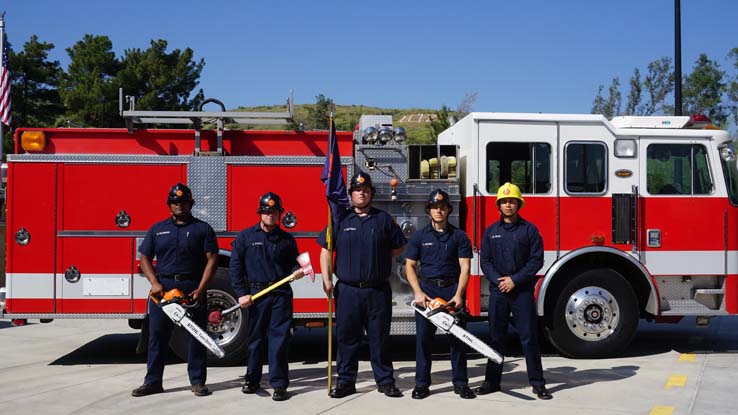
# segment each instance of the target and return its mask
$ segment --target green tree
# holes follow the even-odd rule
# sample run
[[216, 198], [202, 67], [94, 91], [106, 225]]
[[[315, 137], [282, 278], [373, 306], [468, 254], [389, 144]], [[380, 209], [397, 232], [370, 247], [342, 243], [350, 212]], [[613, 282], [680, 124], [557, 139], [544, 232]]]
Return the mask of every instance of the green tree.
[[453, 115], [453, 113], [449, 107], [444, 104], [439, 111], [435, 111], [435, 113], [430, 122], [430, 129], [429, 136], [430, 142], [437, 142], [437, 138], [439, 134], [449, 128], [451, 125], [450, 119]]
[[118, 62], [112, 49], [112, 43], [107, 36], [94, 36], [87, 33], [82, 40], [66, 50], [71, 60], [67, 72], [62, 76], [60, 94], [67, 111], [66, 115], [69, 120], [88, 126], [100, 126], [123, 125], [117, 114], [117, 87], [113, 81], [118, 69]]
[[718, 64], [708, 58], [706, 54], [701, 54], [695, 63], [694, 69], [685, 79], [683, 90], [683, 97], [685, 114], [702, 114], [706, 115], [715, 123], [720, 126], [724, 126], [727, 122], [729, 114], [727, 108], [723, 105], [722, 100], [723, 95], [726, 91], [726, 85], [723, 80], [725, 72], [720, 70]]
[[[738, 125], [738, 71], [735, 76], [730, 80], [727, 86], [727, 93], [729, 110], [731, 114], [732, 120], [735, 125]], [[729, 51], [728, 58], [733, 60], [733, 65], [734, 69], [738, 70], [738, 48], [733, 48], [730, 53]]]
[[648, 116], [660, 112], [665, 113], [669, 112], [664, 102], [666, 98], [674, 89], [674, 81], [675, 77], [671, 59], [668, 57], [663, 57], [648, 64], [648, 73], [642, 85], [648, 93], [648, 100], [638, 112], [638, 115], [643, 115]]
[[124, 56], [120, 62], [120, 69], [117, 73], [113, 83], [122, 88], [126, 94], [136, 96], [136, 110], [197, 110], [204, 99], [202, 88], [191, 98], [193, 90], [197, 87], [199, 78], [205, 63], [203, 59], [197, 61], [193, 60], [194, 51], [188, 47], [183, 50], [175, 49], [170, 53], [166, 51], [168, 44], [166, 40], [151, 40], [149, 49], [143, 50], [137, 48], [125, 50]]
[[640, 72], [638, 68], [635, 68], [633, 75], [629, 81], [630, 85], [630, 91], [628, 96], [628, 100], [626, 105], [625, 114], [628, 115], [636, 115], [641, 107], [642, 93], [642, 89], [640, 77]]
[[[658, 112], [667, 113], [674, 110], [664, 102], [669, 93], [673, 92], [674, 76], [671, 58], [663, 57], [648, 64], [648, 73], [642, 82], [639, 68], [634, 68], [634, 73], [629, 82], [630, 89], [624, 114], [648, 116]], [[621, 115], [621, 96], [619, 78], [614, 78], [608, 90], [607, 99], [603, 95], [604, 86], [600, 85], [593, 103], [591, 112], [602, 114], [609, 118]], [[648, 96], [645, 102], [643, 95], [645, 90]]]
[[608, 89], [608, 97], [605, 99], [602, 94], [604, 86], [600, 85], [598, 88], [598, 92], [593, 103], [591, 114], [601, 114], [609, 119], [620, 114], [622, 99], [619, 89], [620, 83], [618, 77], [614, 77]]
[[308, 128], [315, 130], [327, 130], [329, 126], [330, 113], [335, 111], [335, 105], [332, 99], [325, 97], [321, 92], [316, 98], [316, 104], [306, 108], [307, 112], [307, 118]]
[[24, 50], [16, 54], [9, 49], [9, 61], [11, 80], [11, 93], [13, 116], [13, 124], [17, 126], [46, 127], [53, 126], [63, 113], [63, 107], [58, 93], [59, 79], [61, 72], [59, 61], [48, 61], [48, 52], [54, 48], [53, 44], [39, 41], [37, 36], [33, 35], [24, 45]]

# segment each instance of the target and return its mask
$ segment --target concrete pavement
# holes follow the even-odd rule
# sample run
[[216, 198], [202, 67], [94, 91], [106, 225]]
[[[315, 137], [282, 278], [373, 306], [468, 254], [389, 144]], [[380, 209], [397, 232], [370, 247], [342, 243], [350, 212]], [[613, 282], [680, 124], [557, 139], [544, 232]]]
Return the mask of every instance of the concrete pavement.
[[[338, 400], [327, 397], [326, 385], [325, 330], [297, 330], [291, 349], [291, 399], [285, 402], [272, 402], [266, 374], [259, 395], [245, 395], [240, 392], [245, 367], [214, 367], [209, 369], [208, 385], [214, 394], [200, 399], [190, 393], [185, 363], [174, 361], [165, 370], [165, 393], [141, 398], [130, 397], [130, 391], [141, 384], [145, 371], [145, 357], [134, 353], [138, 333], [121, 320], [57, 320], [47, 325], [31, 321], [27, 326], [11, 327], [9, 321], [0, 319], [0, 403], [3, 413], [47, 413], [54, 414], [143, 413], [147, 412], [241, 414], [245, 413], [356, 414], [399, 413], [480, 413], [487, 410], [499, 414], [654, 414], [730, 414], [738, 412], [738, 399], [733, 381], [738, 371], [738, 317], [714, 318], [709, 328], [695, 328], [693, 318], [676, 325], [656, 325], [642, 322], [633, 345], [623, 357], [598, 360], [573, 360], [551, 353], [544, 355], [543, 364], [549, 388], [555, 396], [550, 402], [537, 400], [528, 387], [524, 364], [513, 337], [510, 341], [511, 355], [506, 360], [502, 392], [464, 401], [453, 394], [447, 344], [442, 336], [434, 353], [432, 396], [420, 401], [411, 399], [410, 393], [414, 385], [414, 336], [395, 337], [393, 343], [397, 383], [405, 397], [392, 399], [376, 392], [369, 363], [361, 361], [357, 395]], [[474, 354], [469, 362], [470, 381], [474, 387], [482, 382], [485, 361]], [[486, 333], [486, 325], [478, 324], [471, 330], [483, 337]]]

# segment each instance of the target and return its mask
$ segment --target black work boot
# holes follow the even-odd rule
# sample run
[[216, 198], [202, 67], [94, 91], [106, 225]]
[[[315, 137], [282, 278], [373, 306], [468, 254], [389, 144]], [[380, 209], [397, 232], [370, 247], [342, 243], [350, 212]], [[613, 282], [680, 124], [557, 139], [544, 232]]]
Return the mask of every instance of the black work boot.
[[257, 392], [259, 388], [259, 383], [255, 382], [251, 382], [247, 381], [242, 387], [241, 389], [242, 393], [247, 394], [253, 394]]
[[288, 399], [289, 395], [285, 387], [275, 387], [274, 390], [272, 397], [272, 400], [277, 401], [284, 401]]
[[379, 385], [377, 389], [379, 391], [378, 392], [382, 393], [386, 396], [391, 397], [402, 397], [402, 393], [401, 392], [396, 386], [394, 382], [393, 382], [388, 383], [383, 385]]
[[411, 397], [414, 399], [423, 399], [429, 396], [430, 394], [429, 387], [417, 386], [413, 389]]
[[494, 385], [490, 382], [485, 380], [480, 386], [475, 389], [476, 394], [480, 395], [484, 395], [500, 391], [501, 389], [499, 383], [498, 385]]
[[132, 391], [131, 394], [134, 397], [141, 397], [154, 394], [161, 393], [163, 392], [163, 388], [161, 384], [148, 384], [144, 383], [144, 384], [137, 388]]
[[191, 385], [191, 390], [195, 396], [201, 397], [210, 395], [211, 393], [205, 384], [198, 384], [194, 385]]
[[545, 386], [533, 386], [532, 389], [533, 393], [537, 395], [538, 399], [545, 400], [549, 400], [553, 398], [553, 397], [550, 393], [546, 388]]
[[454, 386], [454, 393], [458, 395], [463, 399], [472, 399], [476, 398], [476, 396], [474, 392], [466, 385], [462, 386]]
[[336, 398], [340, 399], [350, 395], [356, 393], [355, 385], [351, 384], [343, 383], [338, 383], [336, 387], [330, 392], [330, 398]]

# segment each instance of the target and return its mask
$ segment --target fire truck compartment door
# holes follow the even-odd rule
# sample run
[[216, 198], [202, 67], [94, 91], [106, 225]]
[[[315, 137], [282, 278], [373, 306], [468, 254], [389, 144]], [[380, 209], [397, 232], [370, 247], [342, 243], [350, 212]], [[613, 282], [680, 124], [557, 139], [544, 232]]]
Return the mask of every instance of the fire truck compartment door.
[[59, 312], [68, 313], [93, 314], [132, 313], [132, 277], [134, 257], [134, 240], [128, 237], [103, 237], [90, 235], [83, 236], [59, 237], [59, 245], [61, 253], [57, 269], [57, 282], [61, 288], [61, 298], [57, 303]]
[[[166, 204], [167, 192], [173, 184], [186, 181], [186, 164], [125, 164], [121, 163], [101, 164], [88, 163], [74, 164], [63, 164], [59, 199], [63, 201], [60, 211], [60, 229], [67, 231], [98, 231], [102, 230], [129, 231], [145, 231], [154, 223], [167, 217], [168, 211]], [[125, 212], [131, 222], [125, 227], [121, 227], [116, 219], [121, 212]]]

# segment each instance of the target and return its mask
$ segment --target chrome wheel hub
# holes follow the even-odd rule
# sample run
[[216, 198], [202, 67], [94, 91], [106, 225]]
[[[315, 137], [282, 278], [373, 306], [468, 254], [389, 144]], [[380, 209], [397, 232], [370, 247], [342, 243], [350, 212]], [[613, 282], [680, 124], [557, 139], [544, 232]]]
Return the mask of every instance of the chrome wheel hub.
[[[221, 317], [215, 321], [208, 319], [207, 328], [208, 333], [212, 336], [221, 347], [230, 343], [233, 339], [237, 337], [241, 328], [241, 320], [243, 316], [241, 309]], [[215, 312], [221, 312], [238, 303], [236, 299], [226, 292], [215, 289], [209, 289], [207, 299], [207, 307], [209, 315]]]
[[591, 286], [579, 289], [570, 296], [566, 306], [566, 320], [569, 330], [580, 339], [588, 341], [600, 341], [614, 333], [618, 326], [620, 316], [618, 304], [615, 297], [608, 291], [599, 287]]

